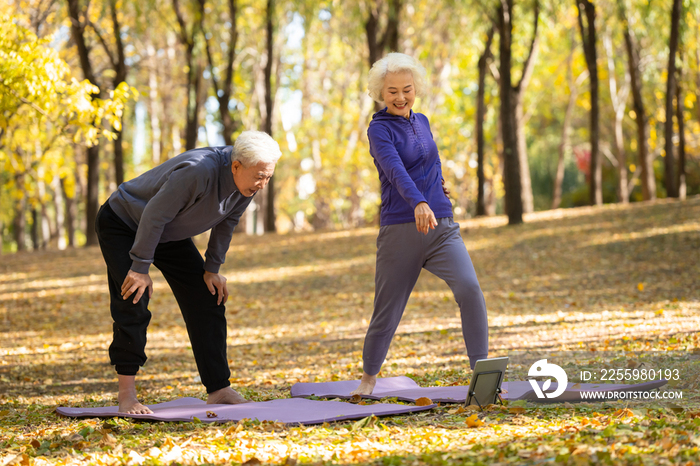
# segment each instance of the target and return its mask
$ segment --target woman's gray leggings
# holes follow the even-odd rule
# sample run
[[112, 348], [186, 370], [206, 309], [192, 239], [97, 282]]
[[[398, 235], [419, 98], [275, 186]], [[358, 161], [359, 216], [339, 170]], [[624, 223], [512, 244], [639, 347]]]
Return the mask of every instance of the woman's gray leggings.
[[423, 267], [445, 281], [449, 285], [460, 308], [463, 335], [472, 370], [478, 359], [485, 359], [488, 354], [488, 325], [485, 301], [470, 258], [460, 234], [459, 225], [450, 218], [440, 218], [437, 227], [426, 235], [417, 231], [415, 223], [410, 223], [381, 226], [377, 241], [374, 312], [365, 338], [363, 353], [364, 371], [370, 375], [376, 375], [380, 370], [411, 293]]

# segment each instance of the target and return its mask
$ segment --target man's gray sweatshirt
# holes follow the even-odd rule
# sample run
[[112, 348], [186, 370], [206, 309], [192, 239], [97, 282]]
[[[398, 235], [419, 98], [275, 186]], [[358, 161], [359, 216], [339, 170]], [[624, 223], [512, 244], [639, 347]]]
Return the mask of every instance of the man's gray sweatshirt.
[[137, 233], [130, 255], [133, 262], [130, 270], [140, 273], [146, 273], [153, 262], [154, 252], [159, 243], [183, 240], [212, 229], [205, 256], [205, 270], [216, 274], [224, 262], [234, 228], [253, 197], [244, 197], [236, 188], [231, 170], [231, 157], [232, 146], [223, 146], [193, 149], [177, 156], [131, 180], [121, 184], [109, 199], [109, 205], [118, 216]]

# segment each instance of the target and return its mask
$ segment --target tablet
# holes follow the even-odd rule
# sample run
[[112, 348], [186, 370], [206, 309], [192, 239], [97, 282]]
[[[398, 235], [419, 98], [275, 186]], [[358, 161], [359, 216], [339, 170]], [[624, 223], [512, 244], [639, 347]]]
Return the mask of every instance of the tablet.
[[507, 366], [509, 361], [508, 357], [477, 360], [473, 372], [465, 405], [477, 405], [482, 408], [487, 405], [499, 402], [500, 387], [504, 379]]

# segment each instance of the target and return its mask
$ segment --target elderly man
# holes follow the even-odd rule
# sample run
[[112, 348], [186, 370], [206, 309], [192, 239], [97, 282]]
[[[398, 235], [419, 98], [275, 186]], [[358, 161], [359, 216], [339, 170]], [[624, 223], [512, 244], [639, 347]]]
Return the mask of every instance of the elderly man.
[[[218, 272], [224, 262], [234, 228], [255, 194], [266, 186], [281, 155], [279, 145], [267, 134], [255, 131], [246, 131], [239, 136], [233, 146], [194, 149], [179, 155], [121, 185], [101, 208], [97, 217], [96, 230], [103, 256], [107, 265], [113, 327], [113, 340], [109, 350], [110, 359], [118, 374], [119, 392], [119, 412], [148, 415], [152, 411], [138, 401], [134, 378], [145, 361], [146, 332], [151, 316], [148, 305], [154, 286], [148, 273], [151, 263], [159, 269], [167, 281], [178, 303], [185, 321], [201, 380], [208, 393], [208, 403], [240, 404], [247, 401], [230, 387], [230, 374], [226, 354], [226, 322], [224, 305], [228, 297], [225, 277]], [[204, 259], [195, 246], [191, 237], [212, 229]]]

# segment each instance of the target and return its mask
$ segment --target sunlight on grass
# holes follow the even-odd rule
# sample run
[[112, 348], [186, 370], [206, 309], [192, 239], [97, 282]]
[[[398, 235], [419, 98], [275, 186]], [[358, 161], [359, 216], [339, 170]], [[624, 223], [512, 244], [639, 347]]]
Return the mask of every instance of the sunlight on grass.
[[[699, 453], [688, 433], [700, 428], [700, 401], [688, 398], [675, 406], [638, 407], [632, 403], [492, 407], [477, 416], [485, 425], [471, 428], [456, 405], [444, 405], [425, 413], [366, 420], [363, 426], [348, 422], [306, 428], [251, 421], [220, 425], [196, 423], [145, 423], [123, 420], [65, 419], [52, 412], [56, 406], [99, 406], [116, 404], [116, 376], [106, 354], [112, 334], [105, 272], [98, 248], [3, 256], [0, 275], [0, 465], [19, 457], [16, 464], [166, 464], [239, 463], [254, 458], [270, 464], [285, 464], [287, 457], [303, 463], [355, 464], [373, 462], [391, 464], [529, 463], [579, 458], [584, 465], [594, 461], [638, 464], [639, 457], [669, 458], [669, 464], [685, 464]], [[515, 350], [550, 349], [565, 350], [676, 351], [700, 355], [700, 291], [697, 285], [697, 247], [700, 242], [700, 197], [682, 203], [667, 201], [620, 206], [560, 210], [526, 215], [527, 224], [508, 228], [504, 217], [461, 221], [464, 237], [485, 295], [489, 316], [491, 356], [506, 355]], [[222, 272], [229, 278], [228, 353], [232, 385], [249, 399], [259, 401], [288, 397], [292, 383], [357, 379], [362, 374], [362, 341], [373, 310], [376, 227], [359, 230], [256, 237], [236, 235]], [[467, 385], [470, 375], [457, 306], [447, 285], [426, 271], [421, 274], [380, 374], [385, 377], [409, 375], [422, 385]], [[140, 392], [148, 404], [189, 396], [204, 399], [182, 316], [161, 274], [152, 270], [155, 292], [149, 306], [153, 314], [148, 336], [148, 360], [138, 379]]]

